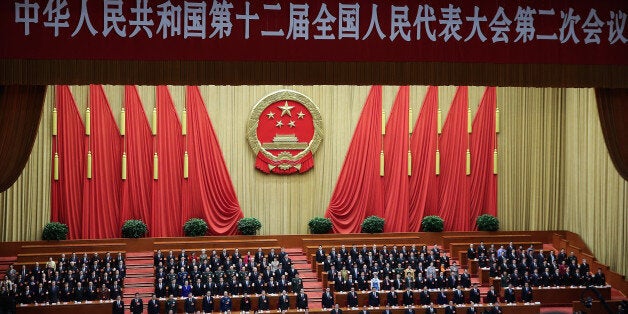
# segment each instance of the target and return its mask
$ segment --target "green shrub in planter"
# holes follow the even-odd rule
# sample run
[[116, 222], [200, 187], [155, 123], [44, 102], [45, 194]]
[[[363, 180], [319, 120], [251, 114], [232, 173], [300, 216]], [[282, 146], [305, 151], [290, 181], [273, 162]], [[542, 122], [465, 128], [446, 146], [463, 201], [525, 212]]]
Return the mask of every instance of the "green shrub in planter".
[[139, 238], [143, 237], [147, 234], [148, 230], [146, 225], [143, 221], [139, 220], [126, 220], [122, 228], [122, 237], [127, 238]]
[[421, 226], [422, 231], [429, 232], [442, 232], [444, 229], [444, 221], [441, 217], [434, 215], [432, 216], [425, 216], [422, 221]]
[[50, 222], [45, 225], [42, 234], [42, 240], [66, 240], [69, 230], [68, 225], [57, 222]]
[[207, 223], [202, 219], [200, 218], [191, 218], [185, 223], [183, 227], [185, 236], [192, 237], [204, 236], [207, 233], [208, 227]]
[[499, 230], [499, 220], [494, 216], [488, 214], [484, 214], [477, 217], [476, 223], [479, 231], [495, 231]]
[[261, 229], [262, 226], [260, 221], [256, 218], [252, 217], [247, 217], [240, 219], [238, 222], [238, 229], [242, 235], [255, 235], [259, 229]]
[[324, 234], [329, 233], [332, 229], [333, 226], [331, 220], [327, 218], [321, 217], [314, 217], [309, 221], [308, 225], [311, 233], [314, 234]]
[[384, 225], [385, 221], [383, 218], [376, 216], [370, 216], [366, 218], [365, 218], [361, 226], [362, 233], [382, 233], [384, 229]]

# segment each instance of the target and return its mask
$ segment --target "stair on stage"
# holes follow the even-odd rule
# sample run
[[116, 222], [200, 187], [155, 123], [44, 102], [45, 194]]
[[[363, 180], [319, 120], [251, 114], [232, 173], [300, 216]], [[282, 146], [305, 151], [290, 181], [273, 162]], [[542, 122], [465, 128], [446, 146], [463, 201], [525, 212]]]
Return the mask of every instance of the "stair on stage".
[[155, 281], [153, 265], [153, 251], [149, 251], [145, 252], [126, 253], [126, 275], [124, 283], [124, 293], [123, 300], [128, 307], [136, 292], [137, 292], [146, 305], [151, 295], [154, 291], [154, 283]]
[[313, 273], [311, 264], [308, 262], [307, 257], [303, 252], [301, 248], [290, 248], [286, 250], [292, 260], [294, 267], [298, 270], [300, 278], [303, 278], [303, 287], [305, 292], [308, 296], [309, 309], [316, 309], [321, 308], [321, 298], [323, 291], [323, 284], [317, 280], [317, 275], [314, 271]]

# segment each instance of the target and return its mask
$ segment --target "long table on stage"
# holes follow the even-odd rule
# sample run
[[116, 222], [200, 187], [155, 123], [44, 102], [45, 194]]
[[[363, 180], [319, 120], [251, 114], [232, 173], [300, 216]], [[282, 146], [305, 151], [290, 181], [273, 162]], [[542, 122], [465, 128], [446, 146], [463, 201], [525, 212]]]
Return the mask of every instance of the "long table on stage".
[[18, 304], [16, 308], [17, 313], [34, 314], [40, 314], [44, 313], [49, 314], [83, 313], [98, 314], [108, 314], [112, 313], [112, 301], [108, 301], [102, 302], [98, 301], [94, 301], [89, 303], [81, 302], [83, 303], [76, 303], [72, 302], [53, 304], [41, 304], [43, 305], [28, 304], [24, 305]]
[[[529, 304], [520, 303], [516, 304], [512, 304], [508, 305], [504, 304], [500, 305], [503, 314], [536, 314], [540, 313], [541, 304]], [[385, 309], [385, 307], [374, 307], [376, 308], [367, 307], [367, 310], [372, 314], [381, 314]], [[358, 314], [362, 308], [351, 308], [353, 309], [342, 308], [343, 314]], [[403, 314], [407, 308], [404, 307], [391, 307], [392, 314]], [[466, 313], [466, 310], [471, 306], [467, 305], [458, 305], [456, 307], [457, 313]], [[428, 306], [414, 306], [415, 314], [423, 314]], [[492, 308], [492, 305], [484, 304], [475, 306], [480, 314], [485, 309]], [[309, 314], [329, 314], [330, 310], [317, 310], [309, 310]], [[445, 307], [434, 305], [434, 307], [438, 314], [445, 314]]]
[[[533, 289], [533, 302], [540, 302], [544, 305], [554, 306], [561, 305], [568, 306], [572, 305], [572, 302], [580, 300], [582, 294], [586, 289], [586, 287], [537, 287]], [[595, 287], [606, 300], [611, 298], [611, 286], [606, 286], [604, 287]], [[521, 288], [514, 288], [517, 300], [521, 300]], [[503, 288], [501, 294], [503, 297]]]
[[[347, 292], [334, 292], [334, 301], [341, 306], [347, 306]], [[368, 305], [368, 295], [372, 292], [361, 291], [357, 291], [358, 297], [358, 302], [359, 306]], [[380, 306], [385, 306], [387, 298], [388, 291], [378, 291], [379, 296]], [[413, 296], [414, 304], [420, 304], [420, 290], [413, 290]], [[398, 304], [402, 304], [403, 299], [403, 295], [406, 290], [396, 290], [397, 294]], [[431, 300], [436, 300], [439, 292], [438, 290], [429, 290]], [[452, 299], [454, 291], [450, 289], [445, 289], [445, 294], [447, 295], [448, 299]], [[463, 293], [465, 297], [465, 301], [469, 299], [469, 289], [462, 289]]]

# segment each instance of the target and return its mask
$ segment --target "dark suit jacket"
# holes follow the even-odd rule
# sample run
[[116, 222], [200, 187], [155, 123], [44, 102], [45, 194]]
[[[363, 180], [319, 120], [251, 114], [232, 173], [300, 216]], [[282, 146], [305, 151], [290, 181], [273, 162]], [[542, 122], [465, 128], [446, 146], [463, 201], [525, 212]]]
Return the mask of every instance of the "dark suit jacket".
[[350, 307], [358, 307], [358, 297], [357, 293], [353, 293], [353, 295], [350, 291], [347, 296], [347, 306]]
[[158, 300], [154, 300], [150, 299], [147, 305], [148, 310], [148, 314], [159, 314], [160, 312], [160, 307], [159, 302]]
[[371, 306], [376, 307], [380, 305], [379, 296], [379, 295], [376, 291], [375, 293], [371, 292], [368, 295], [368, 302], [369, 306]]
[[124, 314], [124, 302], [122, 301], [114, 301], [112, 304], [112, 313], [115, 314]]
[[504, 296], [505, 302], [512, 303], [516, 302], [515, 301], [515, 292], [514, 290], [506, 289], [504, 291]]
[[142, 313], [144, 308], [143, 303], [144, 302], [140, 299], [136, 301], [135, 297], [131, 302], [130, 305], [130, 311], [134, 314], [140, 314]]
[[186, 298], [185, 300], [184, 307], [184, 311], [187, 313], [193, 313], [196, 311], [195, 306], [195, 300], [192, 298]]
[[286, 295], [282, 295], [279, 297], [278, 304], [278, 309], [281, 310], [288, 310], [290, 306], [290, 304], [289, 297]]
[[213, 310], [213, 300], [211, 297], [207, 298], [207, 296], [204, 296], [202, 300], [202, 310], [205, 312], [212, 312]]
[[268, 311], [269, 309], [269, 300], [268, 296], [262, 297], [261, 295], [258, 299], [258, 310]]
[[337, 309], [332, 309], [330, 312], [330, 314], [342, 314], [342, 310], [341, 309], [335, 310]]
[[247, 296], [248, 297], [243, 297], [241, 300], [240, 307], [240, 311], [250, 311], [252, 307], [251, 308], [252, 301], [251, 303], [251, 298]]
[[297, 296], [296, 303], [297, 309], [307, 309], [308, 307], [308, 299], [307, 294], [303, 293], [304, 294], [299, 293]]
[[407, 290], [403, 294], [403, 304], [407, 306], [410, 305], [412, 305], [414, 302], [413, 293], [410, 291], [409, 295]]
[[396, 292], [388, 292], [387, 295], [386, 300], [386, 304], [392, 306], [397, 306], [398, 304], [398, 298]]
[[436, 309], [434, 308], [427, 308], [425, 311], [426, 314], [433, 314], [437, 313]]
[[329, 296], [327, 293], [323, 293], [322, 298], [322, 307], [325, 308], [332, 308], [334, 305], [334, 298], [332, 293], [330, 291]]

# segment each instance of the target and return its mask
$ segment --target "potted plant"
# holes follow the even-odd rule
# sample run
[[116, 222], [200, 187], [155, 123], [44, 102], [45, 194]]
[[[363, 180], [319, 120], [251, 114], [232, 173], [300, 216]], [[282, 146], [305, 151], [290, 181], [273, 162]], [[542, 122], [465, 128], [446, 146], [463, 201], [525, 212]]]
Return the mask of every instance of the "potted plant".
[[314, 234], [324, 234], [329, 233], [332, 229], [333, 226], [331, 220], [327, 218], [321, 217], [314, 217], [309, 221], [308, 225], [311, 233]]
[[262, 226], [260, 221], [256, 218], [252, 217], [247, 217], [240, 219], [238, 222], [238, 229], [242, 235], [255, 235], [259, 229], [261, 229]]
[[123, 224], [122, 231], [122, 237], [127, 238], [139, 238], [143, 237], [147, 234], [148, 230], [146, 224], [141, 220], [128, 220]]
[[385, 218], [384, 220], [383, 218], [376, 216], [370, 216], [366, 218], [365, 218], [361, 226], [361, 229], [362, 233], [382, 233], [384, 229]]
[[422, 220], [421, 227], [422, 231], [431, 232], [442, 232], [444, 229], [444, 221], [441, 217], [434, 215], [432, 216], [425, 216]]
[[499, 230], [499, 220], [494, 216], [488, 214], [484, 214], [479, 216], [478, 216], [476, 220], [476, 224], [478, 228], [479, 231], [495, 231]]
[[191, 218], [185, 223], [183, 227], [185, 236], [192, 237], [204, 236], [207, 232], [208, 228], [206, 221], [200, 218]]
[[42, 240], [66, 240], [69, 230], [68, 226], [59, 222], [49, 222], [44, 226], [42, 234]]

